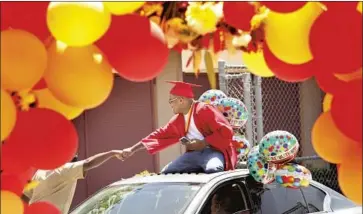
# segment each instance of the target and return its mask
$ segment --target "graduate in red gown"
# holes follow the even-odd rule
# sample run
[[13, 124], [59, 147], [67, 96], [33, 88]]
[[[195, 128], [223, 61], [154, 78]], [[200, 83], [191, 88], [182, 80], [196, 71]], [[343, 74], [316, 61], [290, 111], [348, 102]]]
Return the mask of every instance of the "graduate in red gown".
[[170, 90], [169, 103], [175, 114], [168, 123], [163, 127], [158, 129], [133, 146], [129, 148], [124, 149], [122, 154], [124, 159], [129, 157], [137, 151], [145, 148], [150, 154], [154, 154], [176, 143], [185, 143], [187, 152], [166, 166], [161, 173], [179, 173], [198, 172], [211, 173], [235, 169], [237, 158], [236, 149], [232, 143], [233, 129], [224, 117], [214, 106], [207, 104], [195, 101], [192, 87], [199, 87], [197, 85], [176, 81], [168, 81], [175, 86]]

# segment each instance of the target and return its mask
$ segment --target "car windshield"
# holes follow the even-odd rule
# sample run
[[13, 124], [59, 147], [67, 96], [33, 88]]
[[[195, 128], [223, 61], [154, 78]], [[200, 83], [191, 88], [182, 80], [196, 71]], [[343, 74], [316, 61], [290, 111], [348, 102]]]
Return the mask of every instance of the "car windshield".
[[193, 183], [149, 183], [145, 184], [134, 184], [110, 186], [102, 190], [74, 210], [71, 214], [146, 214], [144, 213], [153, 214], [176, 214], [183, 213], [188, 205], [202, 185]]

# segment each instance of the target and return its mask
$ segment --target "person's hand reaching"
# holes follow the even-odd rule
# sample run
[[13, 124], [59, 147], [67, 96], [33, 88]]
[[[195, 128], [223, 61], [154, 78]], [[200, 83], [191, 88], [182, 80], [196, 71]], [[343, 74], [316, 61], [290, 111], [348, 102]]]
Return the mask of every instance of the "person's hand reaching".
[[123, 160], [124, 160], [132, 156], [134, 153], [131, 148], [125, 148], [127, 149], [123, 149], [121, 154], [118, 156], [117, 157], [118, 159]]

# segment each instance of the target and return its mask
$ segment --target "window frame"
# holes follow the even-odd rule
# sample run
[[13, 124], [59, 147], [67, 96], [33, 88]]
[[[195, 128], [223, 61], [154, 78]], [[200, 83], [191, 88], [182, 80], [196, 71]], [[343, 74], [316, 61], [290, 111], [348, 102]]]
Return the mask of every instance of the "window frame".
[[[308, 213], [311, 214], [317, 214], [321, 213], [332, 212], [333, 211], [330, 205], [331, 201], [331, 195], [325, 190], [321, 187], [319, 185], [321, 184], [319, 183], [310, 182], [310, 187], [315, 188], [315, 190], [317, 190], [323, 192], [325, 195], [323, 203], [323, 211], [314, 212]], [[248, 193], [250, 200], [251, 206], [251, 210], [253, 214], [257, 214], [256, 206], [258, 206], [253, 200], [250, 191], [248, 191]], [[243, 182], [246, 182], [245, 184], [248, 190], [250, 189], [250, 185], [249, 187], [246, 181], [246, 177]], [[255, 183], [259, 183], [257, 181], [253, 180]]]
[[240, 192], [242, 197], [241, 199], [245, 202], [245, 206], [247, 210], [252, 211], [251, 203], [251, 199], [248, 190], [248, 188], [243, 180], [246, 178], [242, 177], [244, 178], [236, 178], [229, 180], [224, 180], [220, 182], [217, 183], [210, 188], [206, 194], [206, 195], [203, 200], [200, 204], [198, 208], [196, 214], [201, 214], [205, 207], [209, 202], [212, 198], [215, 193], [221, 188], [227, 185], [232, 184], [236, 184], [240, 186], [238, 188]]

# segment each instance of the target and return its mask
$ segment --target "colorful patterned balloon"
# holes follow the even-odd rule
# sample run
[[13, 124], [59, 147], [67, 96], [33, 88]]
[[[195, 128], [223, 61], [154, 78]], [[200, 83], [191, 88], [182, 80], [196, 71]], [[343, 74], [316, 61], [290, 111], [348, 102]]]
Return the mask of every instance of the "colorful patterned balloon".
[[218, 108], [223, 114], [227, 119], [233, 128], [237, 129], [242, 127], [247, 121], [248, 117], [248, 112], [246, 107], [244, 103], [238, 99], [229, 97], [230, 98], [225, 98], [221, 99], [217, 105]]
[[208, 104], [217, 105], [220, 100], [224, 98], [227, 98], [227, 96], [223, 91], [215, 89], [211, 89], [205, 92], [199, 97], [198, 101], [203, 102]]
[[251, 148], [251, 146], [247, 139], [242, 135], [240, 134], [235, 134], [232, 139], [232, 142], [235, 146], [239, 155], [239, 157], [245, 157], [249, 152]]
[[247, 163], [250, 173], [255, 180], [264, 184], [266, 184], [270, 183], [274, 181], [274, 173], [276, 169], [276, 165], [271, 163], [266, 162], [266, 161], [259, 153], [259, 146], [254, 146], [256, 147], [253, 147], [248, 155]]
[[289, 163], [284, 165], [275, 171], [275, 179], [277, 183], [285, 187], [292, 188], [296, 188], [305, 187], [309, 186], [311, 179], [312, 181], [312, 176], [310, 171], [301, 165]]
[[285, 163], [295, 158], [299, 149], [299, 145], [298, 141], [295, 136], [290, 133], [286, 131], [281, 131], [277, 130], [279, 131], [274, 131], [270, 132], [264, 136], [261, 140], [259, 144], [260, 152], [268, 162], [271, 162], [276, 164], [280, 164]]

